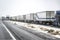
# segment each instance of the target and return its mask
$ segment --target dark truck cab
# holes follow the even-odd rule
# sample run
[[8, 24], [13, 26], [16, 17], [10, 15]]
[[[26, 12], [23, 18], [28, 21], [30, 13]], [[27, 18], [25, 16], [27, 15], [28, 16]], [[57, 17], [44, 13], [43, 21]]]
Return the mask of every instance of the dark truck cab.
[[53, 25], [58, 26], [60, 26], [60, 11], [56, 11], [55, 21], [54, 21]]

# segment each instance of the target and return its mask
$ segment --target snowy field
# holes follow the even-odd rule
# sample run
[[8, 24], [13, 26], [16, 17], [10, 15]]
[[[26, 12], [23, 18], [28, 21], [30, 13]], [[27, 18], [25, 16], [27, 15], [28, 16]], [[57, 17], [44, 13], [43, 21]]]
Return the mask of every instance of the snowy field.
[[34, 24], [26, 23], [22, 22], [10, 21], [5, 21], [8, 22], [19, 25], [33, 30], [40, 32], [42, 32], [55, 37], [60, 38], [60, 28], [58, 28], [47, 26]]

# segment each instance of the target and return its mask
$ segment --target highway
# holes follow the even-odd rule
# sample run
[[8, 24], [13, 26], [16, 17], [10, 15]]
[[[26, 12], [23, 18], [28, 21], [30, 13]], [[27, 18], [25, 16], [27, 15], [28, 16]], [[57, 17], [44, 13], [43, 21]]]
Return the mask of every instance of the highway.
[[4, 27], [1, 21], [0, 22], [0, 40], [12, 40], [12, 38]]
[[[60, 40], [59, 38], [56, 38], [50, 35], [49, 35], [29, 29], [22, 26], [16, 25], [16, 24], [13, 24], [5, 21], [0, 21], [0, 40], [1, 38], [4, 40], [6, 39], [6, 40]], [[8, 28], [8, 30], [11, 32], [12, 36], [10, 35], [10, 33], [5, 29]], [[4, 27], [4, 26], [6, 26]], [[7, 27], [5, 28], [5, 27]], [[12, 37], [13, 36], [13, 37]], [[14, 38], [15, 38], [15, 39]]]

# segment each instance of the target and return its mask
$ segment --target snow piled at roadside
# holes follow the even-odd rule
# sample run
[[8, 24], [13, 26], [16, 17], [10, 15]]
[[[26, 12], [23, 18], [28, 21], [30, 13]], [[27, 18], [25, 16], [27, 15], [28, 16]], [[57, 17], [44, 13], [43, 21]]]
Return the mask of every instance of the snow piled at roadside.
[[45, 33], [49, 35], [53, 36], [57, 38], [60, 38], [60, 34], [59, 35], [55, 35], [48, 33], [49, 32], [44, 30], [50, 30], [51, 29], [55, 31], [59, 31], [59, 34], [60, 32], [60, 28], [58, 28], [47, 26], [42, 25], [32, 24], [22, 22], [10, 21], [6, 21], [8, 22], [19, 25], [30, 29], [34, 30]]

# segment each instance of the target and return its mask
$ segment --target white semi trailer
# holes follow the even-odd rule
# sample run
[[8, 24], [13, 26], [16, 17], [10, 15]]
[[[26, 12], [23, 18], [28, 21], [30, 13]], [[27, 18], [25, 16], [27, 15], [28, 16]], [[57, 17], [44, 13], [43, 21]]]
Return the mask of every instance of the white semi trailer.
[[30, 14], [25, 15], [25, 18], [26, 22], [33, 22], [34, 20], [34, 13], [30, 13]]
[[55, 19], [55, 12], [53, 11], [45, 11], [41, 12], [33, 13], [25, 15], [26, 16], [25, 20], [28, 22], [32, 22], [45, 24], [47, 23], [52, 24], [52, 23]]

